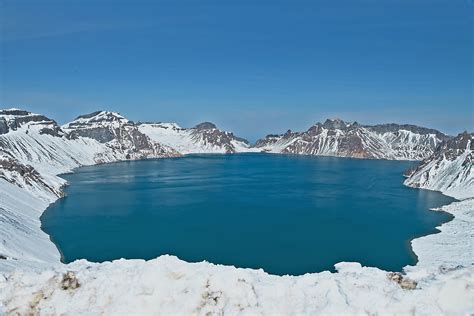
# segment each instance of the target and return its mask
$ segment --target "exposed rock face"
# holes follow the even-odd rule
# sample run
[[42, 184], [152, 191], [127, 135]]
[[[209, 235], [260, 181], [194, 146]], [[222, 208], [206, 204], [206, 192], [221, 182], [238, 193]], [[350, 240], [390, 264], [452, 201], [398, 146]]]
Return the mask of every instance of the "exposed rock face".
[[61, 282], [61, 288], [64, 290], [74, 290], [80, 287], [80, 284], [74, 272], [70, 271], [69, 271], [63, 275], [63, 278]]
[[57, 197], [62, 197], [63, 193], [60, 186], [55, 186], [48, 183], [39, 172], [29, 165], [22, 164], [21, 162], [11, 156], [7, 153], [0, 150], [0, 178], [5, 180], [27, 190], [35, 192], [45, 192]]
[[204, 122], [195, 126], [194, 128], [198, 130], [208, 130], [217, 129], [217, 126], [214, 124], [210, 122]]
[[407, 173], [408, 178], [405, 182], [406, 185], [434, 190], [442, 191], [458, 198], [462, 198], [472, 196], [474, 192], [474, 170], [473, 166], [474, 162], [474, 134], [465, 132], [453, 138], [445, 141], [439, 145], [433, 155], [424, 160], [421, 165]]
[[15, 131], [23, 126], [28, 125], [36, 125], [41, 126], [41, 133], [59, 137], [65, 135], [61, 129], [55, 121], [43, 115], [35, 114], [27, 111], [15, 109], [7, 109], [5, 110], [0, 110], [0, 135], [8, 133], [10, 130]]
[[204, 144], [208, 144], [214, 146], [219, 147], [224, 149], [226, 153], [234, 153], [237, 151], [233, 143], [234, 142], [239, 142], [245, 145], [249, 145], [248, 141], [244, 140], [245, 139], [235, 137], [233, 133], [219, 130], [214, 123], [207, 122], [203, 122], [205, 123], [198, 124], [191, 132], [195, 140]]
[[317, 123], [304, 132], [294, 132], [290, 130], [281, 135], [269, 135], [263, 139], [258, 140], [255, 146], [265, 151], [279, 153], [334, 156], [377, 159], [416, 160], [421, 160], [431, 155], [436, 147], [444, 140], [450, 137], [438, 131], [410, 125], [387, 124], [371, 126], [362, 126], [356, 122], [350, 123], [337, 119], [332, 120], [328, 119], [323, 123]]
[[5, 134], [9, 132], [9, 128], [7, 124], [7, 122], [5, 118], [1, 117], [0, 120], [0, 135], [3, 134]]
[[179, 153], [169, 147], [153, 141], [146, 135], [140, 132], [135, 124], [117, 113], [104, 111], [98, 111], [90, 114], [79, 116], [73, 121], [63, 126], [63, 128], [68, 134], [70, 138], [75, 138], [84, 137], [91, 138], [101, 143], [106, 144], [115, 151], [123, 153], [126, 159], [139, 159], [155, 157], [177, 156]]
[[395, 272], [391, 272], [387, 273], [387, 278], [399, 284], [402, 289], [406, 289], [411, 290], [415, 289], [417, 285], [417, 282], [408, 278], [403, 276], [401, 273]]
[[30, 112], [23, 110], [17, 109], [11, 108], [13, 109], [6, 109], [0, 110], [0, 115], [4, 115], [19, 116], [26, 116], [31, 115], [31, 112]]

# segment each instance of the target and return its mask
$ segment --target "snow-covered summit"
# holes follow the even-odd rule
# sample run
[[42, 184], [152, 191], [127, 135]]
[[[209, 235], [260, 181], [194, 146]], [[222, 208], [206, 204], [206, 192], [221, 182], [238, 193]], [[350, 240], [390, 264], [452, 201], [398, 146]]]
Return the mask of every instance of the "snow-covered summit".
[[27, 111], [14, 108], [12, 109], [0, 110], [0, 135], [5, 134], [11, 131], [15, 131], [21, 128], [31, 129], [35, 129], [44, 134], [49, 134], [55, 136], [62, 136], [64, 133], [55, 121], [41, 114], [37, 114]]
[[118, 113], [109, 111], [97, 111], [89, 114], [81, 115], [76, 118], [71, 122], [68, 123], [63, 126], [66, 129], [71, 129], [76, 128], [80, 126], [97, 126], [110, 125], [117, 126], [121, 124], [131, 124], [133, 123]]
[[210, 122], [203, 122], [192, 128], [183, 128], [175, 123], [144, 123], [139, 125], [139, 130], [156, 141], [171, 147], [184, 154], [195, 153], [230, 153], [254, 151], [260, 151], [257, 149], [253, 149], [245, 139], [236, 136], [231, 132], [219, 130], [216, 125]]
[[208, 122], [203, 122], [198, 124], [197, 124], [194, 128], [198, 130], [208, 130], [217, 129], [217, 127], [214, 123]]

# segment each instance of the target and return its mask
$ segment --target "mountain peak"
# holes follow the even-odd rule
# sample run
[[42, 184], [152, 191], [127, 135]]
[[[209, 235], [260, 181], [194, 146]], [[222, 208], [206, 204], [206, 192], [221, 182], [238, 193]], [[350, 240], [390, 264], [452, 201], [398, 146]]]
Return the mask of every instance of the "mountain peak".
[[79, 116], [75, 118], [75, 121], [80, 120], [101, 121], [111, 121], [122, 120], [126, 120], [124, 117], [117, 112], [113, 112], [109, 111], [100, 110], [88, 114], [82, 115]]
[[347, 123], [343, 121], [343, 120], [339, 118], [334, 118], [336, 119], [325, 119], [327, 120], [323, 123], [323, 127], [330, 129], [344, 129], [347, 127]]
[[217, 126], [214, 124], [210, 122], [203, 122], [201, 123], [196, 125], [194, 128], [198, 130], [204, 130], [217, 129]]
[[0, 134], [5, 134], [12, 130], [16, 130], [24, 126], [29, 126], [34, 125], [41, 129], [39, 133], [47, 133], [55, 136], [59, 136], [60, 132], [60, 128], [55, 121], [45, 116], [40, 114], [36, 114], [28, 111], [15, 108], [8, 109], [0, 109]]
[[32, 115], [32, 113], [28, 111], [16, 108], [11, 108], [7, 109], [0, 109], [0, 115], [6, 115], [19, 116], [23, 116]]

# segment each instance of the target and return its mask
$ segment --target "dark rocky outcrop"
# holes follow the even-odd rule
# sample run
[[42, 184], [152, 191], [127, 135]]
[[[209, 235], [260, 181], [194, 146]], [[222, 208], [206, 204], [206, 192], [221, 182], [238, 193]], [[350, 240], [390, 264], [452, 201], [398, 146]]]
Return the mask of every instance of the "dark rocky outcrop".
[[9, 132], [9, 127], [6, 121], [3, 117], [0, 117], [0, 135], [5, 134]]
[[334, 129], [338, 129], [345, 130], [348, 128], [347, 123], [342, 120], [338, 118], [336, 119], [328, 119], [321, 125], [325, 128], [333, 130]]
[[406, 277], [401, 274], [402, 273], [396, 272], [391, 272], [387, 273], [387, 278], [392, 281], [397, 282], [395, 283], [399, 284], [402, 289], [412, 290], [416, 288], [417, 286], [417, 282]]
[[63, 276], [61, 282], [61, 288], [64, 290], [74, 290], [80, 287], [81, 285], [79, 281], [74, 272], [70, 271], [66, 272], [68, 273], [63, 274]]
[[51, 192], [57, 196], [62, 198], [63, 194], [62, 189], [51, 187], [53, 186], [48, 185], [38, 171], [31, 166], [23, 164], [16, 159], [12, 157], [6, 152], [0, 151], [0, 180], [2, 178], [11, 183], [18, 184], [16, 175], [20, 177], [25, 184], [29, 186], [38, 185], [43, 186], [46, 190]]
[[0, 115], [6, 115], [23, 116], [29, 115], [32, 113], [27, 111], [18, 109], [3, 109], [5, 110], [0, 110]]
[[107, 127], [93, 127], [87, 128], [87, 125], [80, 125], [84, 128], [78, 128], [78, 124], [74, 126], [78, 129], [69, 130], [69, 134], [70, 138], [75, 139], [79, 137], [85, 137], [94, 139], [102, 143], [106, 143], [113, 140], [115, 137], [114, 130]]
[[102, 112], [104, 111], [98, 110], [100, 111], [96, 111], [88, 114], [82, 115], [79, 116], [74, 119], [75, 120], [84, 119], [88, 119], [93, 117], [96, 116]]
[[194, 128], [198, 130], [206, 130], [217, 129], [217, 126], [214, 124], [210, 122], [203, 122], [201, 123], [196, 125]]
[[6, 115], [10, 116], [8, 120], [4, 117], [0, 117], [0, 135], [8, 133], [11, 130], [16, 130], [22, 126], [28, 123], [36, 123], [44, 125], [44, 129], [41, 129], [40, 133], [60, 137], [64, 135], [64, 133], [55, 121], [43, 115], [35, 114], [27, 111], [14, 109], [12, 110], [0, 110], [0, 115]]
[[407, 130], [417, 134], [423, 135], [432, 134], [436, 135], [439, 139], [443, 140], [447, 140], [451, 138], [451, 137], [437, 130], [418, 126], [409, 124], [404, 124], [389, 123], [385, 124], [379, 124], [371, 126], [366, 124], [364, 127], [381, 134], [390, 132], [395, 133], [401, 130]]

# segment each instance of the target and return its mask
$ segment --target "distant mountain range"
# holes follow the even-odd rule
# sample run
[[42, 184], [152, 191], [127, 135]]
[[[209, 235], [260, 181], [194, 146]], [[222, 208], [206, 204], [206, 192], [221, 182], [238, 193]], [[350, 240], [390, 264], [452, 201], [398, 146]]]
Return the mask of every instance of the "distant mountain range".
[[257, 141], [256, 147], [268, 152], [277, 153], [315, 155], [378, 159], [407, 160], [422, 160], [431, 155], [439, 144], [451, 138], [436, 130], [411, 125], [385, 124], [371, 126], [361, 125], [356, 122], [348, 123], [339, 119], [327, 120], [323, 123], [317, 123], [304, 132], [295, 132], [289, 131], [281, 135], [269, 135]]

